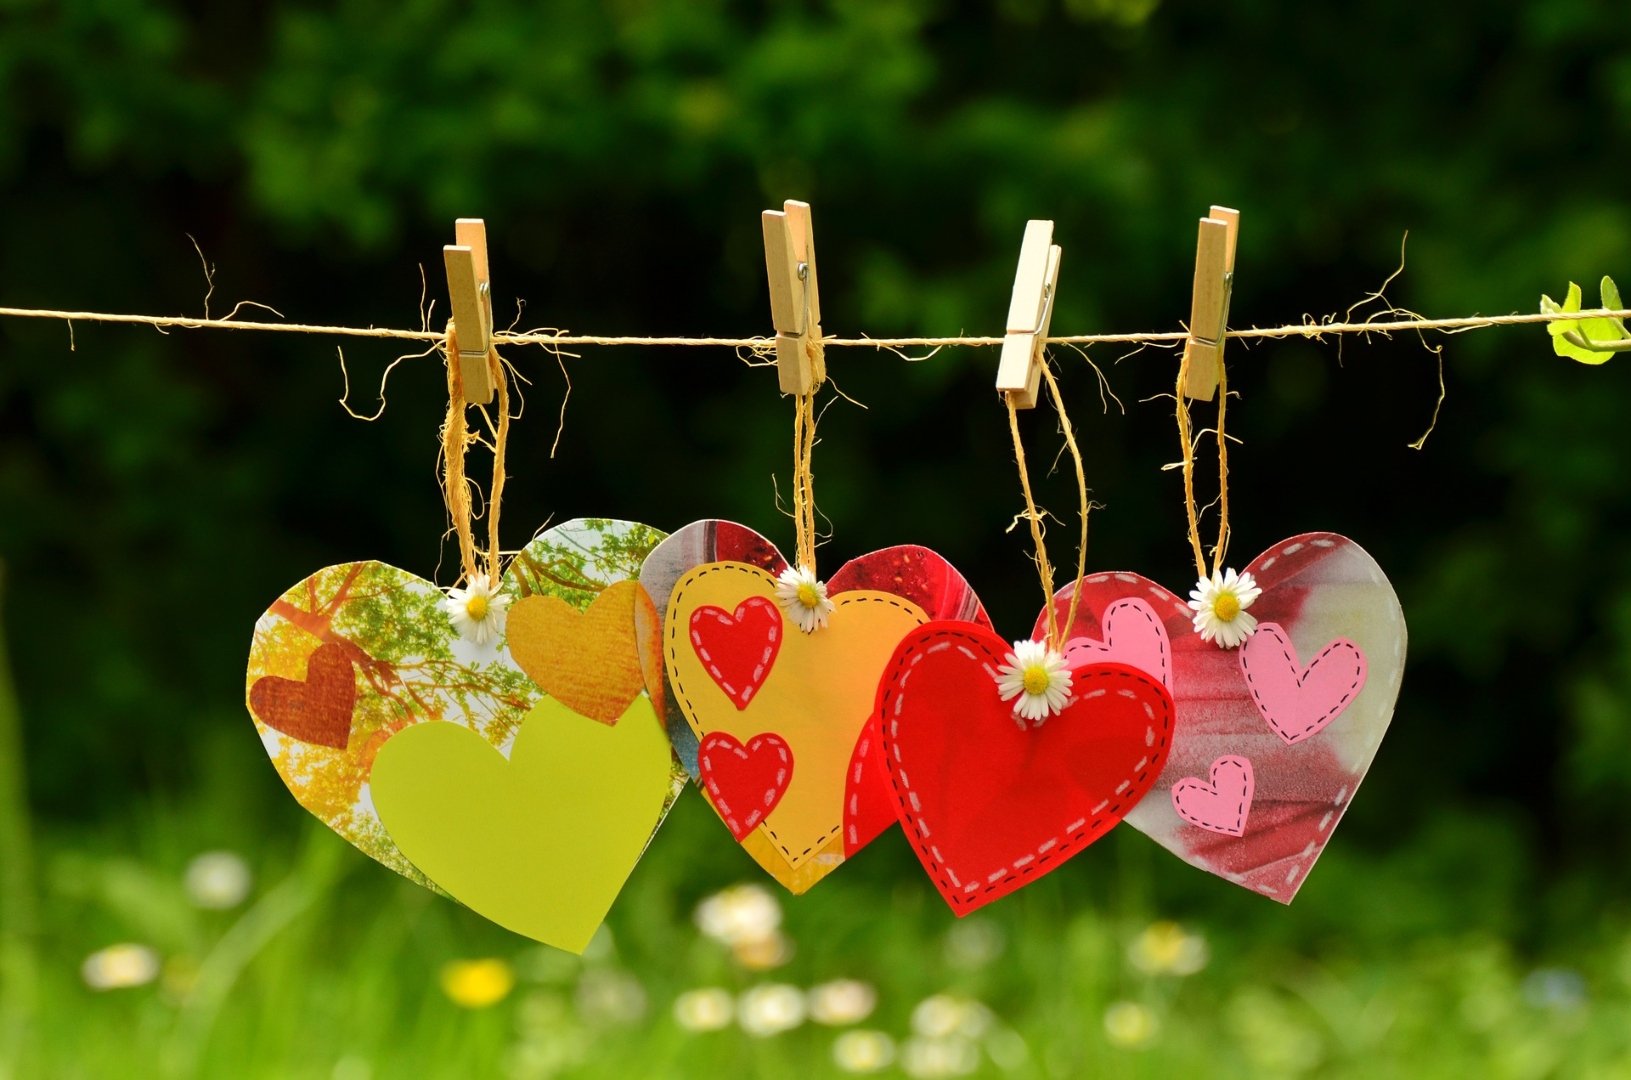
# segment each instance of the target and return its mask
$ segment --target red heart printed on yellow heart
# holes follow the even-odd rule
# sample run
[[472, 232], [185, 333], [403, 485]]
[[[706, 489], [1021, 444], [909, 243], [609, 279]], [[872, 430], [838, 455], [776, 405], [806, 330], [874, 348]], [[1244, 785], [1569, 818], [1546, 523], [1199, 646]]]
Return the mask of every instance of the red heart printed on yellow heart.
[[[856, 761], [857, 742], [872, 712], [878, 677], [904, 634], [935, 617], [985, 620], [984, 611], [961, 575], [939, 556], [921, 547], [905, 546], [876, 551], [843, 565], [826, 584], [834, 608], [824, 626], [807, 633], [777, 604], [778, 575], [787, 565], [770, 542], [744, 526], [707, 520], [685, 527], [651, 552], [640, 578], [662, 618], [642, 620], [642, 635], [660, 641], [665, 685], [651, 690], [667, 704], [669, 735], [684, 766], [697, 778], [699, 740], [726, 736], [724, 744], [748, 747], [771, 735], [790, 753], [790, 774], [757, 824], [739, 838], [744, 850], [791, 892], [803, 893], [895, 820], [881, 764]], [[752, 791], [719, 791], [728, 805], [766, 802], [761, 783]], [[717, 786], [731, 782], [722, 772], [709, 778]]]

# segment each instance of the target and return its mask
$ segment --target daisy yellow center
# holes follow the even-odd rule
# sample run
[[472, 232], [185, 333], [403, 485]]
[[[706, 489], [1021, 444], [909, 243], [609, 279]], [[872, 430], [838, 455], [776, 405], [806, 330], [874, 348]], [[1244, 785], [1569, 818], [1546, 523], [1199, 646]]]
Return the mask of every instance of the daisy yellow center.
[[1026, 693], [1033, 696], [1045, 693], [1052, 681], [1050, 674], [1043, 665], [1033, 665], [1026, 668], [1023, 675], [1023, 685]]
[[814, 608], [819, 604], [820, 596], [815, 585], [808, 583], [798, 585], [796, 596], [800, 604], [808, 608]]
[[1213, 613], [1219, 619], [1225, 622], [1233, 621], [1240, 612], [1241, 608], [1240, 603], [1236, 595], [1231, 592], [1222, 592], [1213, 600]]
[[466, 604], [466, 610], [469, 617], [474, 620], [479, 621], [483, 620], [488, 613], [489, 601], [486, 596], [478, 594], [470, 598]]

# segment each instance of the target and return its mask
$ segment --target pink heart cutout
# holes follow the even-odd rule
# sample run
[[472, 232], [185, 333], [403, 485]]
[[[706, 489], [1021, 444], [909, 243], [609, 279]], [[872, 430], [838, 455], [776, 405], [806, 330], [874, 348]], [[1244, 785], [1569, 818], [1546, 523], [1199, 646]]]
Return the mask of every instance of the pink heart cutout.
[[[1192, 865], [1287, 904], [1292, 900], [1334, 832], [1371, 763], [1390, 722], [1403, 671], [1407, 630], [1398, 600], [1379, 565], [1352, 540], [1331, 533], [1309, 533], [1276, 544], [1246, 566], [1264, 592], [1249, 610], [1260, 622], [1277, 627], [1298, 656], [1316, 657], [1338, 640], [1351, 644], [1366, 663], [1364, 682], [1343, 708], [1320, 727], [1287, 742], [1266, 718], [1242, 670], [1240, 655], [1202, 640], [1192, 625], [1193, 612], [1178, 594], [1133, 573], [1099, 573], [1083, 578], [1078, 616], [1064, 637], [1121, 646], [1121, 628], [1131, 609], [1119, 611], [1113, 626], [1105, 626], [1112, 608], [1135, 598], [1158, 614], [1169, 641], [1175, 720], [1171, 755], [1152, 791], [1124, 820]], [[1252, 762], [1254, 786], [1249, 835], [1236, 836], [1203, 828], [1179, 816], [1171, 795], [1176, 784], [1208, 775], [1213, 762], [1231, 755]], [[1299, 706], [1324, 691], [1325, 671], [1346, 667], [1351, 683], [1354, 669], [1333, 651], [1326, 661], [1311, 664], [1305, 690], [1296, 690]], [[1298, 713], [1271, 696], [1282, 729], [1295, 735], [1311, 718], [1294, 727]], [[1065, 586], [1054, 599], [1058, 619], [1067, 619], [1074, 586]], [[1146, 659], [1140, 669], [1160, 678], [1159, 666]], [[1254, 679], [1271, 666], [1248, 661]], [[1280, 655], [1273, 658], [1288, 673], [1291, 665]], [[1261, 646], [1275, 646], [1272, 630]], [[1036, 636], [1046, 631], [1044, 612]]]
[[1102, 621], [1103, 639], [1080, 637], [1069, 640], [1063, 650], [1067, 664], [1072, 670], [1094, 663], [1115, 662], [1128, 664], [1158, 678], [1168, 690], [1172, 690], [1171, 648], [1167, 632], [1160, 617], [1146, 601], [1140, 598], [1128, 598], [1114, 603], [1105, 611]]
[[1350, 640], [1340, 637], [1322, 648], [1306, 668], [1300, 666], [1295, 649], [1282, 627], [1272, 623], [1260, 623], [1256, 632], [1240, 646], [1240, 666], [1261, 716], [1288, 746], [1318, 733], [1345, 710], [1364, 686], [1367, 668], [1363, 652]]
[[1194, 777], [1187, 777], [1174, 784], [1171, 790], [1172, 804], [1177, 814], [1192, 825], [1214, 832], [1237, 837], [1243, 836], [1253, 800], [1255, 783], [1251, 762], [1246, 758], [1231, 755], [1218, 758], [1210, 765], [1209, 780], [1204, 782]]

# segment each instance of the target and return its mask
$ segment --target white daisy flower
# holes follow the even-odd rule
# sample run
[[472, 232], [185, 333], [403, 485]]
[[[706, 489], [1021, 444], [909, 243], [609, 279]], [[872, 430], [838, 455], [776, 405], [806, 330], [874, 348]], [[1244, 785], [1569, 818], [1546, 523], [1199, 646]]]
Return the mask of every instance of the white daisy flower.
[[780, 574], [775, 590], [776, 600], [783, 612], [797, 624], [800, 630], [807, 634], [826, 626], [835, 605], [829, 600], [825, 583], [817, 579], [812, 570], [802, 567], [796, 568], [789, 566]]
[[997, 683], [1002, 701], [1016, 699], [1013, 708], [1014, 715], [1037, 726], [1049, 716], [1060, 714], [1071, 698], [1072, 677], [1061, 654], [1040, 642], [1026, 640], [1015, 642], [1013, 650], [998, 669]]
[[512, 597], [499, 591], [499, 583], [485, 574], [474, 574], [464, 588], [450, 588], [443, 605], [458, 633], [478, 646], [485, 646], [498, 640], [504, 633], [506, 611]]
[[1234, 569], [1221, 572], [1214, 571], [1210, 579], [1202, 577], [1190, 594], [1189, 607], [1194, 610], [1193, 625], [1204, 641], [1215, 641], [1221, 649], [1235, 648], [1256, 631], [1258, 621], [1246, 611], [1262, 592], [1249, 572], [1237, 574]]

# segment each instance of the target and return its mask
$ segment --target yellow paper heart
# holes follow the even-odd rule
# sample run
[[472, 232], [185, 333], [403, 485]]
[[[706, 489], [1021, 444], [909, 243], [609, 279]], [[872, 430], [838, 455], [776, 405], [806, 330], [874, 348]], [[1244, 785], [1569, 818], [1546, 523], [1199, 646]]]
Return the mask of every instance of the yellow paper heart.
[[515, 603], [508, 614], [507, 645], [515, 662], [542, 690], [584, 716], [613, 725], [644, 686], [635, 633], [635, 598], [642, 592], [637, 580], [618, 581], [600, 592], [586, 609], [581, 612], [559, 597], [533, 594]]
[[712, 605], [732, 613], [748, 597], [766, 597], [774, 603], [776, 579], [757, 566], [724, 561], [697, 567], [678, 580], [672, 592], [665, 621], [665, 661], [676, 702], [699, 739], [709, 732], [726, 732], [744, 743], [763, 732], [774, 732], [787, 742], [793, 756], [793, 775], [781, 800], [760, 825], [742, 841], [743, 849], [790, 891], [804, 892], [843, 861], [842, 828], [846, 773], [860, 731], [871, 714], [879, 675], [905, 632], [928, 621], [920, 607], [890, 593], [862, 590], [838, 593], [828, 627], [806, 635], [783, 614], [781, 643], [767, 676], [744, 710], [710, 676], [690, 639], [691, 614]]
[[670, 792], [670, 746], [647, 696], [640, 695], [614, 726], [590, 722], [555, 699], [541, 699], [522, 722], [508, 760], [484, 739], [455, 722], [423, 723], [398, 733], [377, 753], [371, 776], [373, 803], [393, 842], [422, 873], [467, 907], [517, 933], [578, 954], [587, 946], [662, 818]]

